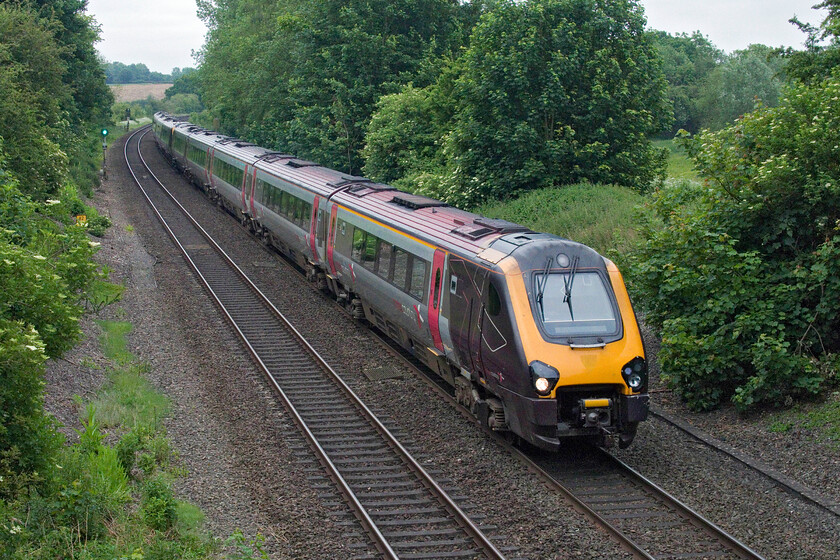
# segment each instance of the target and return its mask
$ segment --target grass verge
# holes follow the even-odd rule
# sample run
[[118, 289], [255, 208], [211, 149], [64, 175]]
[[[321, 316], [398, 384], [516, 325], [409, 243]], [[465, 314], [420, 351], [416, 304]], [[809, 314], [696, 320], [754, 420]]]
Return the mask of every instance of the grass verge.
[[108, 382], [89, 402], [76, 398], [81, 412], [82, 429], [77, 430], [79, 442], [62, 449], [43, 493], [31, 493], [24, 502], [0, 503], [0, 542], [0, 557], [12, 559], [51, 560], [57, 558], [96, 560], [246, 559], [267, 558], [259, 539], [247, 540], [239, 531], [223, 542], [213, 537], [203, 528], [204, 516], [200, 509], [174, 497], [172, 481], [182, 474], [161, 421], [170, 408], [169, 398], [155, 390], [144, 376], [149, 370], [148, 364], [140, 361], [128, 350], [126, 337], [133, 330], [130, 323], [118, 321], [96, 321], [102, 331], [100, 342], [104, 353], [111, 363]]
[[810, 432], [817, 441], [827, 443], [840, 450], [840, 392], [834, 392], [826, 402], [815, 404], [797, 404], [793, 409], [775, 413], [772, 416], [769, 423], [768, 430], [775, 433], [786, 432], [796, 429]]
[[643, 197], [632, 190], [616, 186], [581, 183], [573, 185], [530, 192], [515, 200], [488, 204], [475, 209], [478, 213], [491, 218], [504, 219], [524, 225], [536, 231], [552, 233], [587, 245], [611, 258], [625, 254], [631, 249], [638, 236], [635, 226], [637, 213], [636, 207], [643, 203]]

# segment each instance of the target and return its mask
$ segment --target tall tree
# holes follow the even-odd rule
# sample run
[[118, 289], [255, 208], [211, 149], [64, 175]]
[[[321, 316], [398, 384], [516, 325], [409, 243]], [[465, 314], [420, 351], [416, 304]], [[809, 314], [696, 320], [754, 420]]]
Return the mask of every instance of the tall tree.
[[808, 84], [826, 79], [831, 76], [834, 69], [840, 66], [840, 0], [825, 0], [812, 7], [816, 9], [828, 9], [828, 14], [819, 27], [801, 22], [796, 16], [789, 21], [806, 34], [806, 49], [802, 51], [796, 51], [789, 48], [779, 53], [786, 60], [785, 72], [789, 79]]
[[77, 125], [83, 122], [91, 122], [108, 118], [108, 109], [114, 98], [105, 83], [104, 75], [94, 44], [99, 41], [100, 29], [92, 17], [86, 13], [88, 0], [30, 0], [37, 8], [40, 16], [51, 22], [56, 41], [62, 49], [61, 57], [65, 65], [63, 80], [69, 89], [72, 103], [65, 107], [71, 117], [71, 124]]
[[775, 50], [764, 45], [753, 44], [744, 50], [735, 51], [709, 74], [695, 101], [699, 123], [705, 128], [716, 130], [722, 128], [741, 116], [755, 109], [757, 103], [771, 108], [777, 105], [783, 84], [781, 76], [783, 61], [773, 54]]
[[612, 183], [644, 190], [661, 171], [662, 162], [648, 140], [650, 135], [660, 130], [668, 113], [664, 95], [666, 87], [655, 46], [646, 31], [642, 7], [634, 0], [531, 0], [524, 2], [505, 1], [483, 16], [475, 29], [464, 59], [464, 70], [456, 89], [458, 108], [450, 140], [455, 174], [441, 195], [460, 204], [471, 205], [489, 198], [511, 197], [524, 190], [583, 181]]
[[709, 76], [725, 58], [723, 52], [712, 44], [707, 37], [696, 31], [690, 35], [684, 33], [673, 35], [663, 31], [653, 31], [652, 35], [663, 62], [662, 69], [668, 84], [667, 94], [670, 102], [673, 106], [673, 121], [669, 128], [669, 136], [673, 136], [680, 128], [696, 134], [703, 125], [698, 102], [702, 89]]
[[67, 125], [62, 108], [72, 103], [62, 78], [65, 68], [60, 49], [50, 31], [41, 25], [37, 16], [31, 12], [14, 5], [0, 4], [0, 134], [6, 154], [6, 170], [27, 178], [26, 192], [35, 198], [42, 200], [57, 192], [65, 178], [67, 159], [57, 142]]
[[397, 91], [405, 84], [418, 78], [418, 71], [430, 52], [445, 50], [453, 24], [452, 13], [460, 7], [454, 0], [353, 0], [349, 1], [283, 0], [267, 3], [254, 0], [225, 0], [214, 3], [199, 2], [200, 12], [210, 29], [208, 42], [202, 53], [201, 81], [205, 98], [214, 114], [230, 130], [355, 174], [362, 166], [361, 152], [365, 128], [379, 96]]

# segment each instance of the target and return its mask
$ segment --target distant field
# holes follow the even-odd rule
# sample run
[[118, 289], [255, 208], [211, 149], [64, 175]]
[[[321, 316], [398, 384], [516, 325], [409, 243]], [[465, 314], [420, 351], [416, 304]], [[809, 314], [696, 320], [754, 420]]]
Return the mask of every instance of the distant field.
[[669, 152], [667, 167], [667, 176], [676, 179], [698, 179], [697, 174], [693, 167], [693, 162], [685, 153], [683, 149], [675, 144], [674, 140], [653, 140], [654, 146], [667, 148]]
[[117, 102], [128, 102], [146, 99], [150, 96], [154, 99], [163, 99], [165, 94], [165, 90], [172, 86], [171, 82], [164, 84], [127, 84], [109, 85]]

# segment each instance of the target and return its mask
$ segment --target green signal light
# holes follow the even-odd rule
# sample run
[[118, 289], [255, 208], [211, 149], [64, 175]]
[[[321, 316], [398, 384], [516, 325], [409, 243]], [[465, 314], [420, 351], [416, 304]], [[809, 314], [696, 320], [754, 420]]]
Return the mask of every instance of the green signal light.
[[101, 131], [102, 136], [107, 136], [108, 134], [108, 129], [103, 128]]

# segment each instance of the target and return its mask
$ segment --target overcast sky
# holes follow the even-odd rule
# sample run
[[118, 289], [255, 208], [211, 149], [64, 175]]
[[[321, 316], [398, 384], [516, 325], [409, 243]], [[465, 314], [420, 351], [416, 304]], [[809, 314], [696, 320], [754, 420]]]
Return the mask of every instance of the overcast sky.
[[[195, 0], [146, 0], [142, 2], [119, 0], [88, 0], [88, 10], [102, 27], [102, 40], [97, 47], [106, 60], [127, 63], [144, 63], [153, 71], [168, 73], [175, 67], [183, 68], [196, 65], [191, 53], [201, 48], [206, 30], [202, 22], [197, 18]], [[744, 48], [753, 43], [801, 48], [805, 36], [787, 21], [796, 14], [801, 20], [818, 25], [826, 14], [810, 9], [820, 0], [640, 0], [646, 11], [649, 27], [673, 33], [699, 31], [705, 35], [718, 47], [727, 52]]]

